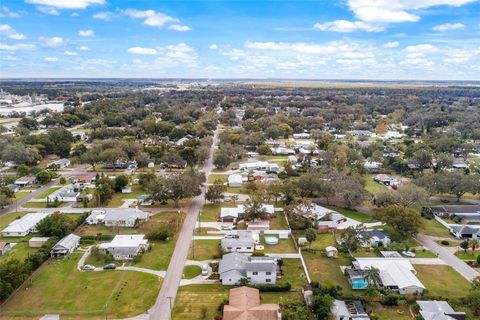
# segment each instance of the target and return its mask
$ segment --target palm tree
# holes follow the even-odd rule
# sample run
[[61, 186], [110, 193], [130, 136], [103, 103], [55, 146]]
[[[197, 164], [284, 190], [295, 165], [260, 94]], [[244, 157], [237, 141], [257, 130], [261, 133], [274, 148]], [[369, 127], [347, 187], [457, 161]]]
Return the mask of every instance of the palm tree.
[[376, 288], [378, 287], [378, 281], [380, 278], [380, 271], [378, 268], [372, 267], [370, 270], [368, 278], [369, 278], [369, 285]]
[[479, 240], [475, 239], [472, 239], [470, 242], [471, 250], [472, 248], [472, 253], [474, 253], [479, 244]]

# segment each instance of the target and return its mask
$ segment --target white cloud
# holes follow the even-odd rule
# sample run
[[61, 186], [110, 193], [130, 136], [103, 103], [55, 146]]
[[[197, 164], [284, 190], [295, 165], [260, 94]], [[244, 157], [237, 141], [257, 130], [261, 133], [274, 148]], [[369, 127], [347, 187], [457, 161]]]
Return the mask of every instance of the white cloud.
[[105, 4], [105, 0], [26, 0], [27, 3], [34, 4], [42, 6], [46, 6], [61, 9], [84, 9], [92, 5], [101, 5]]
[[149, 55], [153, 55], [157, 54], [157, 50], [153, 48], [137, 47], [132, 47], [127, 50], [127, 52], [132, 54]]
[[91, 49], [87, 46], [81, 46], [77, 48], [78, 50], [83, 51], [90, 51]]
[[313, 27], [317, 29], [341, 32], [348, 32], [360, 30], [367, 31], [383, 31], [387, 25], [392, 23], [415, 22], [420, 20], [420, 10], [436, 6], [453, 6], [457, 7], [479, 0], [386, 0], [348, 0], [347, 5], [356, 17], [357, 21], [338, 20], [324, 23], [316, 23]]
[[419, 54], [432, 53], [438, 51], [438, 49], [436, 46], [429, 44], [420, 44], [416, 45], [407, 46], [404, 50], [408, 53], [414, 53], [412, 54], [421, 53]]
[[399, 46], [399, 42], [398, 41], [394, 41], [392, 42], [387, 42], [383, 44], [383, 47], [386, 48], [395, 48]]
[[59, 16], [60, 14], [60, 13], [56, 8], [52, 7], [41, 6], [37, 6], [37, 10], [42, 13], [50, 15]]
[[360, 21], [335, 20], [330, 22], [320, 23], [315, 23], [313, 27], [314, 29], [324, 31], [347, 32], [359, 31], [376, 32], [383, 31], [384, 27], [380, 25], [376, 25], [370, 24]]
[[64, 44], [65, 40], [61, 37], [56, 36], [54, 37], [49, 38], [47, 37], [40, 37], [40, 41], [46, 46], [51, 47], [57, 47]]
[[36, 46], [31, 44], [26, 44], [22, 43], [13, 45], [5, 44], [7, 43], [1, 43], [0, 41], [0, 51], [11, 51], [24, 50], [28, 51], [35, 50], [36, 48]]
[[7, 18], [5, 17], [12, 18], [19, 18], [20, 16], [20, 14], [15, 12], [13, 12], [6, 6], [2, 6], [0, 10], [0, 18]]
[[8, 25], [4, 24], [5, 25], [0, 25], [0, 35], [7, 37], [11, 39], [17, 40], [21, 40], [26, 39], [26, 36], [22, 34], [18, 33], [18, 32]]
[[107, 11], [108, 12], [99, 12], [92, 15], [94, 16], [91, 16], [95, 19], [107, 21], [110, 21], [112, 19], [113, 15], [112, 13]]
[[181, 32], [190, 31], [192, 30], [189, 26], [176, 24], [172, 24], [174, 25], [171, 25], [166, 29], [170, 30], [179, 31]]
[[58, 58], [54, 57], [46, 57], [44, 60], [48, 62], [57, 62], [58, 60]]
[[87, 30], [79, 30], [79, 36], [86, 37], [91, 37], [95, 36], [95, 34], [93, 30], [89, 29]]
[[439, 25], [433, 27], [432, 30], [437, 31], [446, 31], [453, 30], [464, 29], [465, 27], [465, 25], [461, 23], [448, 23]]
[[77, 56], [78, 54], [76, 52], [70, 51], [65, 51], [63, 54], [67, 56]]
[[80, 15], [76, 12], [73, 12], [70, 16], [74, 17], [78, 17]]
[[170, 30], [181, 31], [189, 31], [192, 29], [185, 25], [179, 24], [180, 20], [177, 18], [172, 17], [160, 12], [157, 12], [153, 10], [147, 10], [143, 11], [134, 9], [126, 9], [122, 13], [134, 19], [143, 19], [143, 24], [154, 27], [162, 28], [166, 28]]
[[211, 44], [209, 47], [209, 49], [213, 50], [217, 50], [218, 49], [218, 45], [214, 43], [215, 44]]

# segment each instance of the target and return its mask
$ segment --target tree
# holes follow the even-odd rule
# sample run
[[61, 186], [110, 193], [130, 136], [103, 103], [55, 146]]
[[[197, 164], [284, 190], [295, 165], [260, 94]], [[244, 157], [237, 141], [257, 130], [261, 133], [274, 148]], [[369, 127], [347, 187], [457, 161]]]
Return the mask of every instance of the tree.
[[6, 195], [7, 194], [1, 193], [0, 194], [0, 208], [4, 208], [6, 206], [11, 204], [12, 202], [11, 198]]
[[480, 316], [480, 290], [476, 289], [478, 290], [472, 290], [472, 291], [468, 296], [464, 298], [467, 305], [470, 306], [470, 307], [472, 311], [475, 316]]
[[353, 256], [353, 252], [355, 252], [358, 248], [360, 244], [359, 235], [363, 230], [363, 229], [364, 228], [360, 227], [355, 228], [350, 226], [340, 235], [340, 241], [342, 248], [346, 250], [352, 258]]
[[12, 161], [17, 164], [36, 165], [41, 158], [37, 148], [32, 147], [28, 147], [23, 144], [19, 143], [10, 143], [5, 146], [2, 152], [1, 157], [4, 162]]
[[115, 178], [114, 184], [114, 188], [115, 192], [119, 192], [125, 187], [128, 185], [129, 181], [128, 177], [125, 175], [117, 175]]
[[238, 201], [239, 200], [239, 196], [235, 194], [234, 194], [230, 196], [230, 198], [233, 202], [235, 205], [237, 200]]
[[469, 240], [465, 239], [467, 240], [465, 240], [460, 243], [460, 247], [464, 250], [465, 254], [470, 246], [470, 244]]
[[60, 238], [62, 238], [71, 232], [75, 227], [75, 222], [70, 219], [65, 215], [61, 213], [57, 212], [48, 216], [40, 221], [37, 225], [37, 229], [39, 233], [43, 236], [54, 236]]
[[369, 284], [375, 288], [377, 288], [380, 280], [380, 271], [379, 269], [375, 267], [371, 267], [369, 274]]
[[424, 148], [423, 148], [416, 151], [413, 156], [413, 160], [420, 165], [420, 170], [422, 171], [426, 168], [430, 167], [432, 163], [433, 159], [433, 155], [432, 151]]
[[377, 194], [375, 200], [377, 206], [382, 207], [393, 205], [399, 205], [405, 207], [411, 207], [414, 205], [419, 205], [423, 204], [427, 202], [429, 198], [429, 193], [423, 188], [412, 184], [406, 185], [401, 185], [398, 189], [394, 191], [387, 189]]
[[217, 168], [222, 169], [226, 168], [232, 161], [232, 159], [230, 155], [220, 149], [215, 155], [214, 160], [214, 164]]
[[331, 315], [331, 308], [334, 299], [330, 296], [330, 295], [327, 294], [323, 295], [313, 295], [312, 299], [311, 308], [313, 312], [317, 319], [329, 319]]
[[225, 197], [224, 193], [226, 192], [227, 188], [222, 182], [221, 180], [215, 180], [213, 185], [209, 186], [207, 191], [205, 195], [207, 200], [213, 203], [217, 203]]
[[413, 209], [400, 206], [396, 205], [392, 205], [383, 209], [376, 213], [376, 218], [383, 222], [389, 224], [399, 235], [403, 239], [415, 236], [418, 232], [422, 225], [421, 215], [417, 211]]
[[36, 174], [36, 181], [42, 185], [48, 183], [52, 180], [53, 176], [53, 175], [50, 171], [46, 170], [42, 170]]
[[247, 202], [244, 207], [244, 214], [243, 216], [245, 220], [249, 221], [253, 221], [256, 219], [263, 219], [265, 218], [267, 214], [266, 210], [263, 205], [263, 201], [262, 197], [258, 196], [255, 196], [250, 199], [247, 200]]
[[316, 240], [317, 235], [316, 231], [312, 228], [309, 228], [305, 230], [305, 232], [306, 238], [309, 243], [309, 247], [311, 248], [311, 244]]
[[468, 192], [475, 194], [480, 193], [480, 188], [478, 182], [480, 178], [478, 174], [473, 174], [467, 175], [459, 171], [450, 172], [446, 171], [433, 174], [427, 175], [416, 180], [416, 184], [424, 187], [432, 193], [442, 193], [453, 194], [457, 197], [457, 202], [460, 202], [461, 197]]
[[97, 200], [97, 206], [99, 206], [108, 202], [112, 197], [114, 193], [114, 181], [113, 181], [107, 177], [102, 177], [96, 180], [96, 187], [94, 193]]
[[472, 239], [470, 242], [471, 250], [472, 248], [472, 253], [475, 253], [475, 251], [479, 244], [479, 240], [475, 239]]

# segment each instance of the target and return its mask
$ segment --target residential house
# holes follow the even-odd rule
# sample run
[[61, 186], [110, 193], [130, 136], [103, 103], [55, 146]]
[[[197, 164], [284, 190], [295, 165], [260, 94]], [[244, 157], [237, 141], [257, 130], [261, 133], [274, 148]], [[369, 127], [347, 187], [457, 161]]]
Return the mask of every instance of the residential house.
[[160, 164], [160, 168], [165, 169], [185, 169], [187, 166], [187, 162], [184, 160], [178, 160], [180, 161], [168, 162], [164, 162]]
[[55, 167], [59, 169], [63, 169], [71, 165], [71, 161], [69, 159], [63, 158], [54, 161], [48, 164], [47, 168], [51, 168]]
[[219, 264], [219, 268], [218, 272], [220, 277], [220, 282], [224, 285], [235, 285], [239, 283], [242, 278], [248, 279], [251, 284], [259, 284], [263, 285], [268, 284], [275, 284], [277, 275], [277, 259], [272, 257], [260, 257], [248, 256], [244, 254], [236, 252], [224, 254]]
[[9, 250], [10, 252], [11, 247], [12, 247], [10, 242], [8, 242], [0, 241], [0, 256], [3, 255], [5, 255]]
[[242, 186], [244, 182], [248, 181], [248, 174], [245, 178], [244, 175], [238, 174], [232, 174], [228, 176], [228, 181], [227, 183], [229, 187], [240, 187]]
[[386, 186], [390, 186], [394, 184], [396, 184], [396, 179], [388, 175], [384, 174], [378, 174], [373, 177], [374, 181], [375, 181], [382, 184]]
[[370, 170], [368, 171], [373, 171], [378, 170], [382, 167], [382, 163], [381, 162], [373, 161], [365, 161], [364, 165], [365, 169]]
[[36, 182], [36, 178], [33, 176], [24, 176], [26, 177], [22, 177], [16, 180], [15, 180], [14, 184], [20, 187], [24, 187], [35, 184]]
[[467, 224], [469, 223], [476, 224], [480, 223], [480, 205], [442, 205], [438, 206], [433, 206], [424, 208], [425, 213], [433, 214], [443, 218], [448, 218], [452, 219], [459, 218], [463, 223]]
[[379, 271], [379, 279], [377, 279], [379, 286], [402, 294], [418, 294], [422, 293], [425, 287], [418, 279], [415, 274], [415, 270], [408, 259], [403, 258], [365, 257], [357, 257], [352, 263], [354, 271], [358, 271], [365, 274], [364, 275], [363, 279], [357, 278], [350, 278], [349, 272], [347, 270], [352, 270], [347, 267], [346, 271], [347, 278], [352, 285], [352, 289], [357, 289], [356, 284], [369, 284], [369, 273], [374, 268]]
[[149, 195], [142, 194], [144, 195], [140, 195], [136, 196], [137, 204], [137, 205], [142, 206], [149, 206], [153, 205], [153, 201]]
[[229, 302], [223, 306], [223, 320], [245, 320], [249, 319], [274, 320], [281, 320], [281, 310], [279, 304], [261, 304], [259, 289], [248, 287], [240, 287], [229, 290]]
[[[245, 210], [245, 206], [240, 204], [235, 207], [221, 208], [220, 216], [219, 217], [222, 222], [231, 222], [236, 223], [239, 218], [243, 215]], [[266, 212], [268, 216], [272, 216], [275, 214], [275, 210], [273, 205], [263, 204], [263, 208]]]
[[344, 301], [335, 299], [331, 308], [331, 311], [333, 315], [335, 320], [371, 320], [368, 314], [365, 310], [361, 302], [356, 300], [348, 300]]
[[81, 191], [83, 188], [83, 186], [79, 184], [75, 184], [71, 183], [73, 184], [66, 185], [57, 190], [56, 190], [46, 197], [47, 201], [53, 202], [57, 199], [58, 201], [65, 202], [76, 202], [81, 200]]
[[29, 244], [28, 242], [30, 248], [39, 248], [43, 246], [49, 239], [49, 237], [33, 237], [29, 240]]
[[255, 162], [248, 162], [239, 164], [239, 170], [244, 171], [249, 172], [247, 171], [262, 170], [272, 172], [278, 172], [280, 171], [280, 167], [276, 164], [274, 163], [272, 164], [266, 161], [259, 161]]
[[382, 229], [366, 229], [368, 230], [361, 231], [358, 236], [361, 244], [363, 247], [367, 247], [388, 246], [391, 242], [390, 234], [386, 231]]
[[117, 160], [116, 162], [110, 163], [104, 163], [103, 166], [104, 169], [133, 169], [137, 168], [138, 165], [136, 161], [135, 160], [131, 161], [127, 161]]
[[137, 234], [133, 235], [118, 235], [113, 238], [111, 242], [107, 243], [101, 243], [98, 248], [113, 256], [115, 260], [130, 260], [142, 252], [146, 251], [149, 245], [147, 239], [144, 239], [145, 235], [141, 234]]
[[346, 221], [345, 216], [341, 214], [336, 211], [323, 207], [319, 205], [315, 204], [304, 205], [303, 204], [294, 208], [294, 212], [298, 215], [314, 220], [318, 223], [318, 230], [336, 230], [341, 223]]
[[80, 244], [80, 236], [74, 235], [76, 234], [71, 233], [63, 238], [52, 247], [52, 249], [50, 253], [52, 258], [64, 257], [68, 255], [78, 248]]
[[294, 133], [293, 136], [294, 139], [309, 139], [311, 135], [309, 134], [311, 133], [307, 133], [305, 132], [303, 133]]
[[28, 213], [22, 217], [11, 222], [7, 227], [2, 230], [2, 235], [5, 237], [18, 237], [25, 236], [30, 233], [34, 233], [37, 232], [36, 225], [42, 220], [52, 213]]
[[374, 134], [370, 131], [366, 130], [352, 130], [347, 132], [352, 136], [363, 137], [370, 137]]
[[444, 301], [430, 300], [432, 301], [426, 300], [416, 300], [419, 307], [419, 312], [423, 319], [424, 320], [466, 320], [466, 312], [460, 312], [456, 311], [450, 306], [448, 302]]
[[240, 230], [236, 231], [233, 231], [227, 234], [224, 239], [221, 240], [221, 245], [222, 249], [226, 252], [234, 252], [253, 253], [255, 248], [255, 244], [259, 244], [259, 235], [251, 231], [245, 230]]
[[475, 239], [480, 240], [480, 226], [476, 225], [450, 225], [449, 231], [456, 237], [460, 239]]
[[188, 134], [187, 135], [181, 138], [174, 143], [177, 146], [182, 146], [187, 142], [193, 138], [193, 136]]
[[98, 173], [94, 172], [84, 172], [86, 173], [78, 174], [72, 176], [72, 183], [81, 185], [95, 183], [96, 179], [96, 177]]
[[97, 210], [92, 210], [91, 214], [87, 217], [86, 222], [89, 224], [105, 224], [106, 226], [125, 227], [134, 227], [137, 221], [144, 221], [149, 220], [150, 214], [139, 209], [133, 208], [111, 208], [113, 209]]
[[277, 155], [293, 155], [295, 154], [295, 150], [289, 148], [283, 147], [278, 147], [274, 148], [271, 148], [271, 150], [272, 154]]
[[18, 185], [14, 184], [9, 184], [8, 183], [7, 188], [15, 193], [19, 191], [20, 189], [20, 187]]

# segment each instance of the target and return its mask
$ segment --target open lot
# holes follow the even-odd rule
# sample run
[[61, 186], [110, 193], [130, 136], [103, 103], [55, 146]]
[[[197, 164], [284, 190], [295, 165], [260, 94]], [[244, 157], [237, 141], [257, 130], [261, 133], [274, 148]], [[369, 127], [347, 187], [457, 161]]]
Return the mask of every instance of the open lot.
[[58, 190], [63, 187], [61, 186], [54, 186], [56, 187], [49, 188], [41, 192], [35, 199], [43, 199], [45, 198], [57, 190]]
[[125, 317], [137, 315], [145, 311], [154, 303], [156, 295], [161, 285], [161, 280], [152, 275], [137, 272], [121, 271], [95, 272], [81, 272], [76, 269], [76, 264], [81, 254], [75, 253], [64, 259], [60, 260], [51, 260], [41, 268], [33, 282], [29, 284], [28, 289], [22, 291], [12, 297], [2, 309], [8, 315], [15, 315], [28, 317], [34, 316], [38, 317], [47, 313], [57, 313], [78, 316], [78, 317], [103, 316], [107, 313], [109, 317]]
[[417, 272], [417, 276], [419, 279], [425, 286], [430, 294], [434, 296], [439, 296], [451, 298], [457, 298], [464, 297], [471, 287], [470, 283], [463, 278], [462, 276], [449, 266], [435, 265], [415, 265], [414, 267]]
[[[9, 259], [16, 259], [20, 261], [22, 261], [27, 258], [30, 254], [35, 252], [39, 249], [37, 248], [29, 248], [28, 243], [29, 242], [17, 242], [17, 243], [9, 252], [4, 255], [0, 255], [0, 262]], [[11, 241], [7, 238], [2, 238], [1, 241]]]
[[260, 236], [260, 244], [264, 246], [264, 252], [267, 253], [295, 253], [297, 252], [294, 244], [292, 239], [291, 238], [285, 239], [279, 239], [279, 240], [278, 244], [274, 245], [270, 245], [265, 243], [264, 238], [264, 236]]
[[434, 219], [422, 219], [423, 225], [422, 229], [419, 231], [423, 234], [436, 237], [441, 237], [454, 239], [454, 238], [444, 226]]
[[217, 259], [221, 257], [220, 240], [193, 240], [189, 250], [188, 259], [201, 261], [206, 260]]

